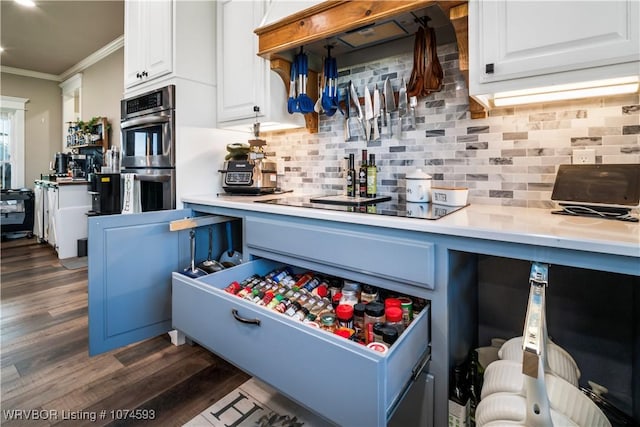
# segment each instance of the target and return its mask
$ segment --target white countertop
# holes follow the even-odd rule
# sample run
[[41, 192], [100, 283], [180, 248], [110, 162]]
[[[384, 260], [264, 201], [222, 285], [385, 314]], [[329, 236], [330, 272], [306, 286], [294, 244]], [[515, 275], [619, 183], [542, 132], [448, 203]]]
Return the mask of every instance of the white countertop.
[[551, 214], [551, 210], [529, 208], [496, 206], [472, 204], [462, 209], [437, 220], [429, 220], [328, 210], [257, 203], [254, 201], [283, 197], [301, 196], [300, 194], [286, 193], [281, 195], [243, 196], [233, 196], [213, 194], [183, 197], [183, 202], [251, 211], [262, 212], [375, 226], [394, 228], [446, 235], [468, 237], [497, 241], [520, 243], [635, 257], [640, 258], [640, 223], [605, 219], [578, 217]]

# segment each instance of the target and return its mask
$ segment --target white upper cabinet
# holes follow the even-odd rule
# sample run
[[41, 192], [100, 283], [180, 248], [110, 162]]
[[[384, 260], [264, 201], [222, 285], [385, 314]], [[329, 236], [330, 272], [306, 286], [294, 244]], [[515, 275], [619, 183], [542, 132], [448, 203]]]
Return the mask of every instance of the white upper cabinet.
[[256, 117], [255, 106], [259, 109], [257, 117], [263, 131], [306, 126], [302, 114], [289, 114], [286, 109], [288, 96], [284, 82], [276, 73], [270, 70], [270, 62], [258, 56], [258, 38], [254, 31], [261, 24], [267, 5], [266, 1], [224, 0], [217, 2], [217, 32], [216, 36], [217, 48], [217, 119], [220, 128], [240, 130], [249, 132]]
[[551, 2], [498, 0], [472, 0], [469, 4], [469, 23], [470, 95], [600, 79], [638, 74], [640, 67], [639, 1], [634, 0], [592, 1], [555, 1]]
[[215, 29], [216, 1], [155, 0], [151, 1], [127, 0], [125, 6], [125, 89], [150, 89], [158, 83], [167, 84], [169, 78], [182, 78], [194, 82], [213, 86], [215, 81]]
[[218, 74], [218, 122], [224, 122], [254, 116], [253, 107], [258, 106], [264, 109], [265, 97], [264, 89], [269, 71], [269, 62], [257, 56], [258, 46], [258, 40], [253, 30], [259, 26], [265, 10], [265, 1], [224, 0], [217, 2], [218, 8], [217, 18]]
[[125, 6], [125, 87], [129, 88], [169, 73], [173, 72], [173, 2], [169, 0], [160, 0], [158, 1], [126, 1]]
[[267, 8], [265, 15], [260, 24], [260, 26], [265, 26], [284, 18], [311, 7], [323, 2], [325, 0], [271, 0]]

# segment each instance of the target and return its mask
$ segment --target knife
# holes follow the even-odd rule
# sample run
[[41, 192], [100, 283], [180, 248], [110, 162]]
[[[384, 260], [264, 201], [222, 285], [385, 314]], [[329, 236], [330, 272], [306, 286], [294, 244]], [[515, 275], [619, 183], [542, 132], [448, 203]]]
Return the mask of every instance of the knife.
[[350, 112], [350, 97], [348, 88], [345, 88], [345, 109], [344, 122], [345, 138], [345, 142], [350, 140], [351, 137], [349, 128]]
[[371, 131], [371, 121], [374, 116], [371, 95], [367, 85], [365, 85], [364, 92], [364, 99], [365, 121], [364, 123], [365, 127], [365, 135], [366, 141], [370, 141]]
[[398, 117], [399, 115], [398, 123], [399, 135], [402, 131], [402, 119], [407, 115], [408, 101], [407, 97], [406, 86], [404, 79], [403, 77], [401, 83], [399, 90], [398, 107]]
[[380, 135], [378, 125], [378, 118], [380, 114], [380, 106], [381, 108], [380, 99], [380, 92], [376, 83], [373, 96], [373, 113], [374, 111], [373, 119], [373, 139], [376, 140], [380, 138]]
[[384, 83], [385, 112], [385, 121], [387, 125], [388, 129], [388, 136], [391, 137], [393, 133], [391, 123], [391, 112], [396, 111], [396, 107], [394, 95], [392, 86], [390, 80], [387, 78]]
[[358, 114], [358, 118], [364, 134], [365, 127], [363, 121], [363, 115], [361, 107], [359, 103], [359, 99], [356, 91], [354, 86], [352, 82], [351, 81], [349, 86], [351, 99], [351, 100], [354, 104], [356, 106], [356, 110]]

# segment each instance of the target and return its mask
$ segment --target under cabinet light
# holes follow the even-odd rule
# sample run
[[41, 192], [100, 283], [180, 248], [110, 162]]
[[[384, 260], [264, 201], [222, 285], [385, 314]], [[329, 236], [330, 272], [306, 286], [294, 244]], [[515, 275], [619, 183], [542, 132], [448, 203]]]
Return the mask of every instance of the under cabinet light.
[[28, 7], [35, 7], [36, 5], [34, 1], [32, 0], [15, 0], [15, 2], [23, 6]]
[[538, 103], [602, 96], [607, 96], [633, 93], [638, 91], [640, 79], [637, 75], [628, 77], [552, 86], [521, 90], [496, 93], [494, 96], [493, 103], [496, 107], [500, 107], [534, 103]]

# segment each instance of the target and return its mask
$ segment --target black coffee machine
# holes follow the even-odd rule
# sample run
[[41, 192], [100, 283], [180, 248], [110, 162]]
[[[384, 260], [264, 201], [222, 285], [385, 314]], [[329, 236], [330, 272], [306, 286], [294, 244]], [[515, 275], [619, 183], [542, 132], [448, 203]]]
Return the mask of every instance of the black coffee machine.
[[69, 157], [68, 153], [60, 152], [56, 152], [54, 159], [54, 164], [52, 170], [54, 170], [56, 176], [64, 176], [68, 175]]
[[119, 214], [122, 212], [121, 195], [121, 182], [119, 173], [95, 173], [91, 175], [90, 188], [89, 192], [92, 199], [92, 208], [89, 215], [100, 215]]

